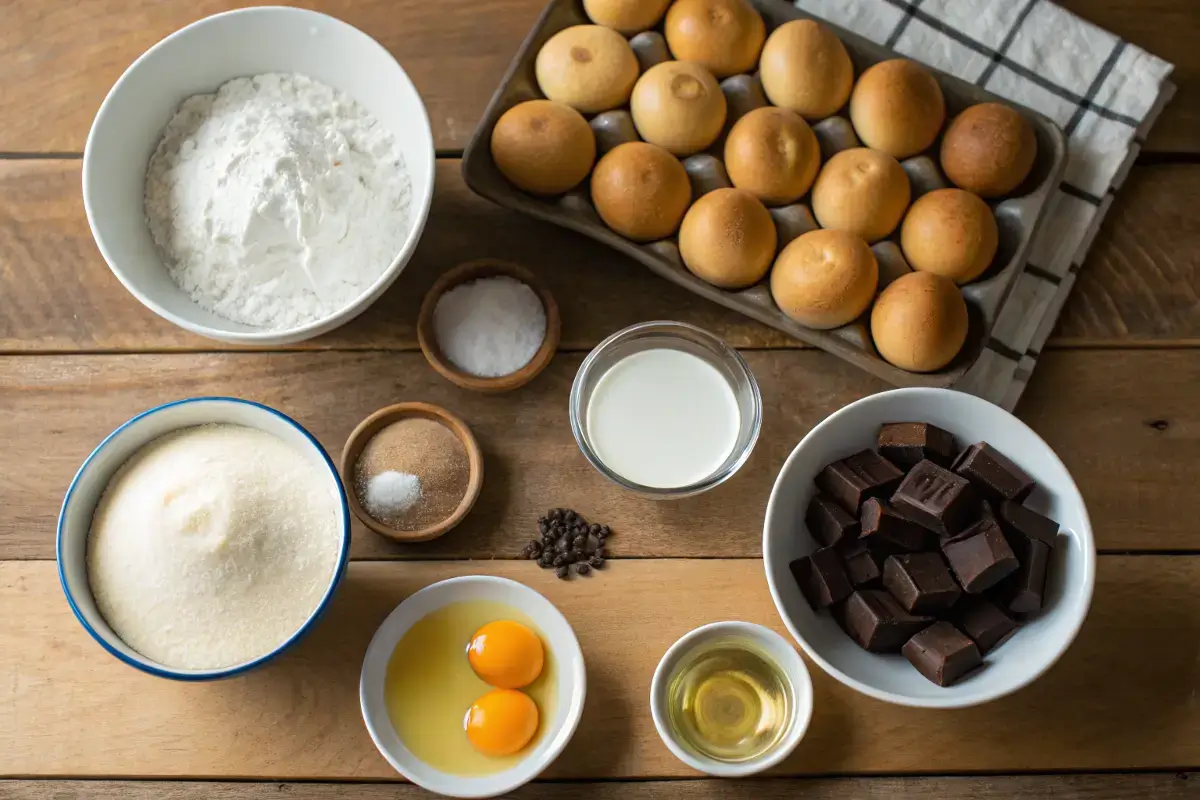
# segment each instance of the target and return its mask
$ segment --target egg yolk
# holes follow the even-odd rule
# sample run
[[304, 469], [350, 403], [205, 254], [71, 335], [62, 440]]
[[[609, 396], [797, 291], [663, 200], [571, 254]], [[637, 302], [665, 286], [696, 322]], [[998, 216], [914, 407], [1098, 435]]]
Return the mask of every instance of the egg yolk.
[[488, 623], [475, 632], [468, 647], [468, 658], [471, 666], [477, 675], [488, 684], [503, 689], [517, 689], [529, 685], [541, 674], [544, 662], [544, 652], [541, 640], [530, 628], [517, 622], [504, 620]]
[[526, 746], [535, 734], [539, 721], [539, 713], [535, 702], [523, 692], [507, 689], [496, 689], [480, 697], [470, 708], [465, 719], [465, 730], [471, 744], [480, 752], [489, 756], [504, 756], [514, 754]]

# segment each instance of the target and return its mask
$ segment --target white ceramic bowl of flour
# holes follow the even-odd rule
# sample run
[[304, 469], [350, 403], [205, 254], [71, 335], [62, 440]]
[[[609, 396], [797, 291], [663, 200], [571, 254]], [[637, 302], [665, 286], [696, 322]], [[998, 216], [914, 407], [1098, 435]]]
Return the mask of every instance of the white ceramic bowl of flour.
[[[434, 184], [434, 147], [427, 114], [414, 85], [394, 58], [368, 34], [325, 14], [295, 8], [259, 7], [228, 12], [202, 19], [163, 39], [134, 62], [111, 89], [94, 120], [86, 145], [83, 166], [83, 195], [89, 223], [97, 245], [116, 277], [143, 304], [162, 317], [194, 333], [235, 344], [278, 345], [310, 339], [348, 322], [372, 304], [397, 278], [414, 251], [428, 215]], [[392, 261], [347, 305], [314, 321], [282, 329], [265, 329], [235, 322], [203, 308], [171, 279], [147, 225], [145, 202], [147, 167], [166, 126], [187, 97], [213, 92], [230, 80], [270, 73], [298, 74], [347, 94], [394, 135], [409, 183], [408, 209], [395, 220], [404, 230]]]
[[[234, 676], [266, 663], [293, 645], [310, 630], [327, 607], [347, 568], [350, 542], [350, 522], [346, 495], [334, 464], [316, 440], [297, 422], [269, 407], [236, 398], [204, 397], [167, 403], [133, 417], [106, 437], [83, 463], [67, 491], [58, 521], [56, 549], [60, 580], [72, 611], [88, 633], [112, 655], [129, 665], [156, 676], [188, 681], [209, 680]], [[270, 435], [305, 462], [315, 478], [314, 492], [327, 493], [329, 511], [335, 518], [330, 530], [328, 581], [312, 585], [304, 607], [296, 614], [297, 624], [269, 651], [220, 668], [194, 669], [168, 666], [142, 654], [117, 635], [101, 612], [89, 581], [89, 543], [95, 512], [107, 488], [123, 466], [153, 442], [175, 432], [211, 424], [241, 426]], [[162, 591], [146, 601], [146, 608], [166, 601]], [[210, 503], [201, 506], [217, 514], [221, 506]], [[281, 603], [289, 602], [291, 595], [278, 598]], [[300, 523], [300, 517], [285, 522]], [[225, 545], [236, 545], [231, 538]]]

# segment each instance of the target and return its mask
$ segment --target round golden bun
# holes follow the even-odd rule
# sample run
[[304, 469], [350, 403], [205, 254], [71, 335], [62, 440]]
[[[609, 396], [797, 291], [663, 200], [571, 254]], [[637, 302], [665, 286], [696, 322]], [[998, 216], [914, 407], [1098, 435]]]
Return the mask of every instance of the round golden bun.
[[932, 372], [947, 366], [963, 347], [968, 331], [968, 313], [964, 299], [953, 282], [941, 276], [929, 273], [916, 272], [899, 277], [884, 289], [875, 303], [871, 316], [871, 333], [877, 350], [886, 361], [902, 369], [914, 372]]
[[936, 80], [926, 68], [909, 59], [894, 59], [875, 64], [862, 73], [850, 97], [850, 118], [859, 138], [866, 146], [880, 150], [898, 159], [904, 159], [924, 151], [933, 144], [945, 120], [944, 98]]
[[700, 64], [678, 61], [667, 61], [651, 67], [638, 80], [633, 89], [630, 106], [635, 126], [641, 138], [679, 156], [689, 155], [708, 148], [721, 132], [726, 116], [726, 100], [714, 76]]
[[850, 96], [854, 81], [853, 64], [843, 44], [829, 28], [813, 20], [793, 20], [774, 30], [764, 44], [760, 61], [760, 78], [764, 92], [772, 104], [797, 112], [808, 120], [817, 121], [833, 115], [845, 104]]
[[603, 221], [616, 232], [634, 241], [653, 241], [671, 236], [677, 229], [691, 201], [691, 188], [687, 172], [679, 160], [658, 146], [643, 142], [630, 142], [617, 146], [601, 158], [593, 171], [590, 183], [592, 201]]
[[594, 134], [580, 113], [568, 106], [548, 100], [532, 100], [518, 104], [504, 113], [495, 124], [491, 136], [490, 147], [493, 159], [501, 173], [518, 188], [538, 195], [557, 195], [572, 189], [586, 178], [595, 160], [596, 150]]
[[662, 17], [671, 0], [583, 0], [584, 11], [594, 23], [611, 28], [628, 37], [654, 27]]
[[992, 211], [982, 199], [967, 191], [951, 188], [929, 192], [916, 201], [905, 218], [901, 231], [901, 247], [910, 266], [915, 270], [943, 275], [959, 284], [965, 284], [979, 277], [991, 264], [998, 247], [998, 227]]
[[785, 205], [799, 200], [810, 188], [816, 176], [820, 163], [819, 146], [815, 134], [803, 118], [790, 110], [768, 106], [750, 111], [735, 123], [726, 138], [724, 150], [725, 166], [733, 186], [749, 191], [767, 205]]
[[628, 41], [616, 31], [600, 25], [577, 25], [562, 30], [550, 38], [538, 52], [535, 62], [536, 79], [543, 93], [551, 100], [566, 104], [585, 114], [593, 114], [624, 105], [628, 100], [639, 75], [638, 61]]
[[940, 154], [941, 166], [948, 179], [958, 187], [988, 198], [1002, 197], [1016, 189], [1029, 174], [1037, 155], [1037, 142], [1033, 128], [1023, 115], [1008, 106], [995, 103], [984, 103], [969, 107], [952, 120], [943, 138]]
[[772, 296], [778, 306], [787, 316], [803, 325], [817, 329], [828, 329], [845, 325], [860, 316], [870, 305], [875, 295], [879, 278], [878, 264], [870, 248], [860, 237], [839, 230], [814, 230], [800, 236], [787, 245], [779, 255], [772, 270], [770, 284]]
[[842, 230], [858, 235], [870, 243], [889, 236], [900, 223], [912, 196], [908, 176], [896, 159], [880, 151], [867, 148], [852, 148], [838, 153], [828, 160], [818, 175], [812, 190], [812, 210], [821, 227]]
[[677, 0], [667, 10], [664, 25], [664, 34], [670, 50], [675, 59], [700, 64], [720, 78], [753, 71], [765, 39], [765, 25], [761, 16], [747, 0]]
[[736, 188], [722, 188], [707, 193], [694, 203], [683, 218], [679, 233], [679, 246], [681, 255], [687, 268], [698, 277], [721, 288], [736, 289], [750, 286], [760, 281], [770, 268], [777, 244], [775, 225], [769, 212], [751, 193]]

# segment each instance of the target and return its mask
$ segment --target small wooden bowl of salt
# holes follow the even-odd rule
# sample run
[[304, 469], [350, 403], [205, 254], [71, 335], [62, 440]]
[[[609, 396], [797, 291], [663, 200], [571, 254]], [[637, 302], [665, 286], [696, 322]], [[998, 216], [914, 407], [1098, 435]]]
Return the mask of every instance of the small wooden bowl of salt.
[[351, 433], [342, 452], [341, 470], [350, 509], [366, 526], [378, 534], [398, 542], [422, 542], [437, 538], [457, 525], [468, 514], [478, 498], [482, 485], [484, 469], [482, 453], [475, 438], [463, 420], [445, 409], [428, 403], [409, 402], [386, 406], [367, 417]]
[[441, 275], [424, 297], [417, 322], [418, 341], [424, 356], [438, 373], [460, 387], [485, 393], [505, 393], [527, 384], [547, 366], [555, 355], [561, 336], [561, 317], [554, 297], [532, 272], [518, 265], [495, 259], [483, 259], [462, 264]]

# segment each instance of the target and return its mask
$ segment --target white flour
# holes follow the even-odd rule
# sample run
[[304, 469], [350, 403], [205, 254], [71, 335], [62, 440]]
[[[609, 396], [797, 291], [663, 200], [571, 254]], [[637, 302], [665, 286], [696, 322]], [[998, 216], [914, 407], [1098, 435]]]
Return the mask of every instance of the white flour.
[[200, 305], [227, 319], [266, 329], [287, 329], [315, 321], [348, 306], [383, 273], [399, 252], [409, 229], [410, 183], [396, 137], [355, 101], [340, 91], [300, 75], [268, 74], [232, 80], [213, 93], [187, 98], [168, 125], [147, 169], [145, 207], [149, 229], [174, 281]]

